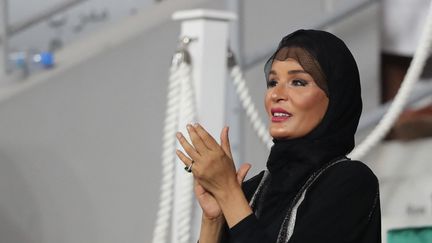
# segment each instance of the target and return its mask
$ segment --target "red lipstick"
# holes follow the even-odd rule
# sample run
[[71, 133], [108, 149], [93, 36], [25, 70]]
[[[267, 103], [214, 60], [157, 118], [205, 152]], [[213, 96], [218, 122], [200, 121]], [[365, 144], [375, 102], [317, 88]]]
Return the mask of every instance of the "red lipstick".
[[288, 120], [291, 116], [292, 118], [292, 114], [285, 110], [281, 108], [272, 108], [271, 111], [272, 116], [271, 121], [274, 122], [282, 122]]

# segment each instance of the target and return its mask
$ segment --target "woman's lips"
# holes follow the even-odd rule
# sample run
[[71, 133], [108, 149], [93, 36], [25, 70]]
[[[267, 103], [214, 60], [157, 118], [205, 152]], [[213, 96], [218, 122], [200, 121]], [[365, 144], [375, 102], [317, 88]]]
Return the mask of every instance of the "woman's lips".
[[282, 122], [288, 120], [292, 115], [292, 114], [281, 108], [272, 108], [271, 111], [272, 116], [271, 121], [274, 122]]

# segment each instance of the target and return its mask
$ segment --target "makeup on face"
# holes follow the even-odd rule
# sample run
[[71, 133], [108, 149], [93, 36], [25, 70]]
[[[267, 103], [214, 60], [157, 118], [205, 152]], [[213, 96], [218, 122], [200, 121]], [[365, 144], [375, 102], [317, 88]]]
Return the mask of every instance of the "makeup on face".
[[316, 83], [311, 75], [305, 71], [301, 65], [294, 59], [290, 58], [284, 61], [274, 60], [267, 80], [267, 89], [265, 99], [265, 106], [270, 121], [269, 130], [272, 137], [279, 139], [284, 139], [295, 138], [304, 136], [310, 132], [319, 124], [327, 110], [328, 102], [328, 98], [325, 93]]

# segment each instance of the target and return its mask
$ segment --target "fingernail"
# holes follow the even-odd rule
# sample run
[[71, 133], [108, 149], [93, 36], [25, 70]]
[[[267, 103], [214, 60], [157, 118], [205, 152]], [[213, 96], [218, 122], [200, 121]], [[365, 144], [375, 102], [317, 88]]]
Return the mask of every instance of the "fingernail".
[[194, 127], [198, 127], [199, 125], [199, 123], [196, 123], [195, 122]]
[[176, 136], [179, 140], [182, 136], [183, 135], [179, 132], [178, 133], [177, 131]]
[[191, 124], [187, 124], [186, 127], [188, 131], [190, 131], [192, 126]]

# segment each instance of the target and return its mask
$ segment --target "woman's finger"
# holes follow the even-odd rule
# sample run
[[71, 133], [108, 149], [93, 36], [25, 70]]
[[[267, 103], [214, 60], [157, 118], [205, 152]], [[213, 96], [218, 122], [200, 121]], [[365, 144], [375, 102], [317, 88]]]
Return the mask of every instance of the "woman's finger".
[[240, 185], [241, 185], [244, 180], [244, 179], [246, 176], [251, 167], [251, 164], [247, 163], [243, 163], [238, 170], [237, 175], [237, 180]]
[[220, 146], [214, 138], [199, 124], [197, 122], [193, 127], [194, 129], [205, 144], [210, 150], [214, 150]]
[[232, 155], [230, 146], [229, 135], [228, 137], [229, 130], [229, 126], [228, 128], [227, 126], [222, 129], [220, 137], [221, 141], [221, 146], [224, 151], [227, 155], [228, 157], [232, 159]]
[[178, 132], [177, 132], [176, 136], [180, 144], [188, 155], [194, 160], [197, 160], [199, 157], [200, 156], [196, 149], [191, 145], [183, 135], [182, 133]]
[[185, 166], [189, 167], [191, 164], [193, 160], [188, 157], [181, 151], [177, 149], [176, 152], [176, 154], [181, 161], [183, 162]]
[[206, 151], [210, 150], [206, 145], [205, 143], [199, 135], [196, 130], [195, 127], [189, 124], [187, 126], [187, 130], [192, 143], [198, 153], [201, 155], [206, 153]]
[[179, 159], [183, 162], [185, 166], [185, 170], [188, 172], [191, 172], [193, 174], [196, 169], [197, 164], [193, 160], [188, 157], [181, 151], [177, 149], [176, 152], [177, 155]]
[[206, 192], [204, 188], [199, 184], [197, 180], [194, 180], [194, 187], [195, 193], [198, 197], [199, 196], [205, 193]]

